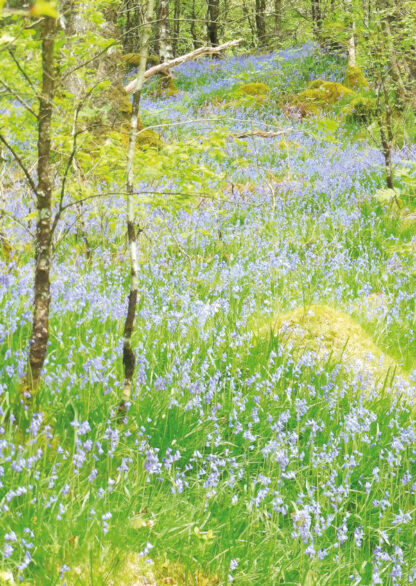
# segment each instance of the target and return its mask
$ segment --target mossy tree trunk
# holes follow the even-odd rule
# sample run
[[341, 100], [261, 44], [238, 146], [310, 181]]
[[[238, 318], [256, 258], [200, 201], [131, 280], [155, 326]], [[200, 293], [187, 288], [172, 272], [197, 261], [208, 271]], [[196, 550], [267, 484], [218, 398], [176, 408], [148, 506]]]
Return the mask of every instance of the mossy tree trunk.
[[311, 0], [312, 25], [315, 38], [320, 42], [322, 41], [322, 28], [323, 20], [322, 15], [321, 4], [320, 0]]
[[38, 388], [46, 355], [49, 333], [50, 285], [51, 250], [51, 205], [53, 184], [51, 164], [51, 127], [55, 89], [55, 75], [54, 48], [56, 32], [56, 23], [53, 18], [45, 17], [40, 25], [40, 31], [42, 43], [42, 87], [39, 102], [38, 125], [38, 159], [37, 164], [38, 182], [36, 191], [38, 218], [37, 216], [36, 236], [34, 294], [34, 307], [27, 379], [32, 393]]

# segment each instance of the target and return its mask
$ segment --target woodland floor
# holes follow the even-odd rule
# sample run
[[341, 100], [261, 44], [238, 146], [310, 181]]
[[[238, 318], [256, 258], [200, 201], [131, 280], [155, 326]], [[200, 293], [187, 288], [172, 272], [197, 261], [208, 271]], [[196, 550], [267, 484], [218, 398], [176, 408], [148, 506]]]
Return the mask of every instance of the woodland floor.
[[[24, 234], [10, 226], [11, 256], [0, 261], [0, 421], [0, 471], [1, 583], [48, 584], [213, 584], [266, 585], [405, 584], [416, 581], [415, 520], [416, 462], [415, 394], [416, 390], [416, 227], [415, 214], [416, 148], [404, 122], [396, 121], [403, 140], [395, 152], [397, 199], [384, 190], [384, 163], [370, 123], [350, 122], [335, 106], [303, 120], [282, 105], [285, 97], [305, 89], [313, 78], [342, 82], [346, 62], [308, 46], [279, 53], [186, 64], [176, 74], [177, 93], [167, 99], [151, 86], [142, 101], [142, 123], [154, 126], [165, 146], [142, 156], [149, 165], [137, 183], [137, 209], [140, 238], [139, 310], [134, 341], [137, 359], [137, 378], [130, 408], [122, 424], [116, 418], [122, 379], [122, 329], [129, 278], [122, 197], [84, 205], [84, 225], [71, 228], [71, 213], [54, 263], [50, 345], [35, 414], [19, 406], [19, 381], [24, 372], [30, 327], [33, 263]], [[29, 212], [16, 196], [6, 204], [23, 220]], [[242, 84], [266, 84], [264, 95], [242, 93]], [[273, 136], [234, 136], [258, 130], [283, 133]], [[92, 253], [87, 258], [85, 236]]]

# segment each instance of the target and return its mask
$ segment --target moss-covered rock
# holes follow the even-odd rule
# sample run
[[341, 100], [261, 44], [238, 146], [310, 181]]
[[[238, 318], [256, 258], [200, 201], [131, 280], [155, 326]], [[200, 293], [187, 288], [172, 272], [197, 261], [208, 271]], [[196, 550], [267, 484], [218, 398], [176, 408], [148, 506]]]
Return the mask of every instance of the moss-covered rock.
[[[110, 137], [119, 137], [122, 143], [127, 147], [129, 134], [132, 109], [132, 105], [128, 95], [123, 87], [114, 85], [105, 89], [100, 95], [96, 103], [97, 107], [97, 114], [86, 121], [89, 132], [92, 138], [91, 150], [89, 151], [93, 156], [95, 145], [97, 148]], [[137, 148], [142, 148], [146, 146], [159, 148], [163, 145], [157, 133], [151, 130], [143, 130], [144, 127], [139, 117], [138, 124], [138, 131], [142, 131], [137, 137]]]
[[350, 98], [356, 95], [353, 91], [340, 83], [316, 79], [311, 82], [306, 90], [300, 92], [290, 97], [286, 108], [293, 108], [299, 112], [302, 117], [317, 113], [321, 110], [327, 109], [345, 98]]
[[259, 82], [248, 83], [243, 85], [238, 88], [238, 93], [241, 94], [253, 97], [263, 97], [269, 95], [270, 89], [266, 84]]
[[347, 121], [354, 122], [368, 122], [372, 120], [375, 116], [377, 112], [377, 107], [376, 100], [371, 97], [362, 96], [358, 96], [353, 98], [348, 105], [344, 107], [343, 111], [347, 116]]
[[300, 92], [297, 96], [300, 102], [306, 102], [310, 101], [327, 106], [330, 106], [344, 97], [353, 94], [352, 90], [341, 84], [336, 82], [319, 80], [313, 80], [306, 91]]
[[400, 367], [394, 360], [375, 345], [371, 338], [363, 329], [360, 324], [347, 314], [330, 306], [317, 304], [291, 311], [277, 316], [272, 325], [273, 332], [281, 338], [283, 344], [291, 343], [302, 351], [313, 351], [325, 361], [331, 356], [334, 360], [341, 361], [354, 368], [355, 372], [365, 372], [377, 378], [385, 376], [389, 372], [400, 373]]
[[175, 83], [172, 75], [159, 75], [158, 87], [156, 91], [156, 95], [160, 97], [170, 97], [178, 93], [178, 89]]
[[348, 66], [345, 75], [344, 81], [344, 85], [352, 90], [357, 91], [364, 88], [368, 88], [369, 84], [365, 77], [363, 72], [360, 67], [356, 66]]

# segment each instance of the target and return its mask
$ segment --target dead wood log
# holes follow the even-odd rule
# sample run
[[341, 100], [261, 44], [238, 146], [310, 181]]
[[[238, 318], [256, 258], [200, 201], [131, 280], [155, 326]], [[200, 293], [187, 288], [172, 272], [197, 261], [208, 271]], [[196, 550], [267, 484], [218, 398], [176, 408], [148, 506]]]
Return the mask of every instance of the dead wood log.
[[265, 131], [261, 130], [245, 131], [243, 132], [230, 134], [228, 138], [235, 138], [239, 139], [242, 138], [246, 138], [256, 136], [264, 138], [271, 138], [279, 136], [287, 133], [293, 129], [285, 129], [278, 131]]
[[[207, 46], [199, 48], [192, 52], [152, 67], [145, 72], [144, 79], [146, 80], [157, 74], [167, 74], [169, 70], [186, 62], [194, 60], [199, 57], [205, 55], [216, 55], [229, 48], [237, 45], [241, 43], [243, 39], [237, 39], [215, 47], [211, 47]], [[125, 86], [126, 94], [132, 94], [136, 92], [138, 88], [138, 80], [134, 79]]]

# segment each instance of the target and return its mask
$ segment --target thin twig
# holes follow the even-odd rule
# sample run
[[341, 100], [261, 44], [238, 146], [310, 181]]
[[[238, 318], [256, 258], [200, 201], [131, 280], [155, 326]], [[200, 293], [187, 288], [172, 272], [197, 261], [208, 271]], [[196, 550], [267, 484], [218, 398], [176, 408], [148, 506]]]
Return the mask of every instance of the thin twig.
[[25, 175], [28, 182], [33, 192], [37, 195], [37, 190], [36, 186], [27, 169], [21, 158], [14, 149], [5, 138], [1, 132], [0, 134], [0, 140], [10, 152], [19, 166], [22, 170]]
[[34, 239], [35, 235], [24, 223], [11, 213], [4, 209], [3, 208], [0, 212], [0, 218], [4, 216], [6, 216], [12, 220], [13, 222], [17, 224], [23, 229]]
[[37, 90], [19, 62], [16, 58], [12, 49], [9, 48], [8, 51], [9, 53], [16, 65], [19, 70], [30, 86], [33, 91], [34, 91], [35, 95], [38, 95]]
[[61, 79], [61, 83], [62, 83], [71, 75], [78, 70], [93, 62], [97, 59], [102, 55], [108, 51], [108, 49], [117, 44], [116, 40], [110, 44], [91, 58], [78, 65], [65, 74]]
[[13, 90], [7, 83], [0, 79], [0, 83], [17, 101], [21, 103], [24, 108], [28, 111], [37, 119], [38, 119], [38, 115], [24, 99], [20, 97], [18, 93]]

